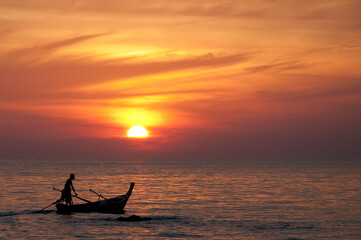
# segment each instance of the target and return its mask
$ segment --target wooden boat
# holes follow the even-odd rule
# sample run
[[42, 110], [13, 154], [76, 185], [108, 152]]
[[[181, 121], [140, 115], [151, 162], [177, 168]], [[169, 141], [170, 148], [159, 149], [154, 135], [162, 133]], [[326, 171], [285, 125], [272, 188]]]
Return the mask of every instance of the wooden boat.
[[82, 212], [87, 213], [91, 212], [110, 213], [124, 213], [124, 208], [132, 192], [135, 183], [131, 183], [128, 191], [125, 195], [121, 195], [116, 197], [102, 200], [99, 199], [98, 201], [94, 202], [90, 202], [82, 204], [74, 204], [69, 206], [61, 203], [56, 204], [57, 212], [58, 213], [64, 214], [68, 214], [74, 212]]

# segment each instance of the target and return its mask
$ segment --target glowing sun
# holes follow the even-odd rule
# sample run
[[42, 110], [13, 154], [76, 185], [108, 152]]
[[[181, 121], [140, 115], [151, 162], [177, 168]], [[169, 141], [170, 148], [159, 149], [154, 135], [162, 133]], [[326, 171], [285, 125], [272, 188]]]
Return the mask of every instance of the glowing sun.
[[128, 131], [127, 136], [130, 137], [140, 138], [144, 138], [148, 136], [148, 132], [147, 131], [144, 127], [140, 126], [135, 126], [131, 127]]

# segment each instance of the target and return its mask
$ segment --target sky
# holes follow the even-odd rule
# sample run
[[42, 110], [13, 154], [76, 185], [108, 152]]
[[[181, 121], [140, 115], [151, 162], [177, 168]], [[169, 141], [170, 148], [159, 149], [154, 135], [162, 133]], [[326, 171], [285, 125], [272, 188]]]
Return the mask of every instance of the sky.
[[[361, 157], [361, 16], [361, 2], [357, 0], [249, 0], [245, 1], [209, 0], [192, 1], [188, 0], [136, 0], [130, 1], [114, 0], [62, 1], [32, 0], [0, 0], [0, 157], [39, 157], [200, 158], [283, 157]], [[150, 135], [146, 138], [127, 138], [127, 130], [134, 125], [144, 126]]]

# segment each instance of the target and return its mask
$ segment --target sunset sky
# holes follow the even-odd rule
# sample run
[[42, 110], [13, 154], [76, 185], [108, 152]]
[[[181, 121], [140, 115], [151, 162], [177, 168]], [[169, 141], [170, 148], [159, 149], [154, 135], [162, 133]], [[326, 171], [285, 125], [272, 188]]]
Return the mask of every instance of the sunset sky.
[[[361, 156], [361, 0], [251, 0], [228, 1], [213, 0], [199, 1], [177, 0], [89, 1], [0, 0], [0, 157], [153, 157], [296, 157]], [[148, 129], [148, 138], [127, 138], [127, 130], [136, 124]]]

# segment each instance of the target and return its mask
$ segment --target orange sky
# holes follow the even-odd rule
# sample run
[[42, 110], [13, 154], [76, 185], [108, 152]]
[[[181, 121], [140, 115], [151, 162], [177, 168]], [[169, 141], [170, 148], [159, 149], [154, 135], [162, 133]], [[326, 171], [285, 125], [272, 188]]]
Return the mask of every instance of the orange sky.
[[[300, 156], [360, 156], [361, 130], [361, 42], [361, 2], [357, 0], [330, 0], [306, 1], [302, 0], [194, 1], [107, 1], [32, 1], [0, 0], [0, 156], [18, 156], [85, 157], [89, 156], [124, 157], [185, 157]], [[150, 136], [146, 139], [127, 139], [126, 131], [135, 124], [147, 127]]]

